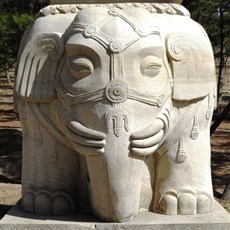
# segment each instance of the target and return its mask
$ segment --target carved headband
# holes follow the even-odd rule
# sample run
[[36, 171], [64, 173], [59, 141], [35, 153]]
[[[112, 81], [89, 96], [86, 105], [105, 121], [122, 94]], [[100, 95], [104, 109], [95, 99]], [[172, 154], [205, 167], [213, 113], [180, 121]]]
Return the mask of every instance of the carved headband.
[[[91, 38], [95, 40], [105, 47], [111, 54], [111, 63], [114, 67], [114, 59], [118, 59], [116, 60], [119, 61], [122, 51], [138, 40], [149, 35], [154, 34], [160, 35], [160, 30], [157, 25], [149, 26], [149, 27], [141, 25], [133, 18], [129, 15], [127, 15], [124, 11], [120, 10], [115, 7], [111, 7], [108, 11], [108, 16], [101, 21], [97, 21], [91, 25], [79, 23], [80, 22], [73, 22], [66, 33], [69, 37], [77, 33], [82, 33], [85, 38]], [[57, 85], [59, 96], [62, 100], [67, 101], [71, 105], [75, 105], [103, 100], [105, 97], [114, 104], [121, 103], [128, 99], [134, 100], [151, 105], [161, 107], [164, 101], [169, 97], [165, 95], [166, 90], [159, 96], [155, 96], [148, 94], [139, 92], [132, 89], [129, 89], [127, 83], [122, 79], [116, 79], [120, 77], [114, 77], [113, 69], [111, 79], [111, 80], [106, 87], [97, 91], [83, 94], [79, 95], [72, 95], [65, 89], [64, 85], [60, 83]], [[100, 29], [105, 24], [113, 19], [115, 17], [119, 17], [133, 28], [133, 32], [126, 37], [121, 40], [115, 40], [107, 34], [103, 33]], [[117, 74], [117, 76], [122, 76], [122, 69], [121, 74]]]
[[[147, 26], [139, 24], [136, 20], [129, 15], [128, 15], [123, 11], [115, 7], [111, 7], [108, 11], [109, 16], [105, 18], [101, 21], [97, 21], [91, 25], [74, 22], [72, 23], [67, 32], [67, 36], [69, 37], [77, 33], [82, 33], [85, 38], [91, 38], [99, 42], [100, 43], [108, 50], [112, 53], [118, 53], [124, 50], [136, 41], [143, 37], [145, 37], [151, 34], [155, 34], [160, 35], [160, 30], [158, 26], [156, 25], [147, 27]], [[128, 24], [134, 29], [133, 33], [129, 34], [129, 36], [120, 41], [114, 39], [101, 31], [100, 30], [101, 27], [114, 18], [112, 17], [118, 17], [120, 18]]]

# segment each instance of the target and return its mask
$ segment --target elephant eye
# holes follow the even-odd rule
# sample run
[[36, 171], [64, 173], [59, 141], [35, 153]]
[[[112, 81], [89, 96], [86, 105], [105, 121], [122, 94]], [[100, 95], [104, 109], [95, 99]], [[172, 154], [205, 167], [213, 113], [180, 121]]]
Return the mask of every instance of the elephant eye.
[[160, 71], [161, 65], [155, 64], [150, 64], [150, 65], [146, 67], [143, 74], [149, 76], [156, 76]]
[[76, 78], [83, 78], [89, 75], [93, 72], [94, 68], [93, 64], [90, 60], [86, 58], [80, 57], [81, 58], [70, 59], [69, 63], [70, 71]]
[[141, 63], [141, 67], [140, 65], [141, 71], [141, 73], [146, 76], [153, 77], [159, 74], [161, 70], [162, 64], [162, 63], [161, 59], [160, 59], [156, 57], [149, 57], [145, 58]]

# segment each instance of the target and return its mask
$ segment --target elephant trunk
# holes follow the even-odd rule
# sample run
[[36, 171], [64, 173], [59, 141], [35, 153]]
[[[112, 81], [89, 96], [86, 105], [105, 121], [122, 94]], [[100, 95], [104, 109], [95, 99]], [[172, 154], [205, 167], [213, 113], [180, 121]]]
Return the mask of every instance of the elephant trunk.
[[[140, 198], [143, 191], [141, 187], [143, 184], [143, 179], [144, 169], [146, 169], [145, 156], [136, 156], [131, 150], [132, 137], [133, 133], [138, 132], [144, 128], [148, 127], [147, 121], [151, 125], [156, 118], [160, 108], [131, 100], [127, 100], [122, 104], [117, 103], [112, 106], [107, 103], [85, 104], [77, 108], [76, 115], [79, 122], [92, 129], [106, 134], [105, 140], [105, 144], [103, 153], [85, 154], [89, 178], [89, 187], [92, 211], [94, 215], [106, 221], [123, 222], [133, 218], [138, 213], [140, 206]], [[143, 115], [142, 111], [146, 111]]]
[[90, 187], [92, 208], [95, 215], [106, 221], [110, 221], [123, 222], [133, 218], [137, 213], [139, 209], [139, 200], [141, 187], [142, 171], [144, 163], [143, 159], [134, 158], [129, 151], [129, 141], [130, 133], [126, 132], [117, 137], [113, 132], [107, 134], [105, 152], [103, 156], [90, 156], [86, 157], [86, 160], [89, 173]]

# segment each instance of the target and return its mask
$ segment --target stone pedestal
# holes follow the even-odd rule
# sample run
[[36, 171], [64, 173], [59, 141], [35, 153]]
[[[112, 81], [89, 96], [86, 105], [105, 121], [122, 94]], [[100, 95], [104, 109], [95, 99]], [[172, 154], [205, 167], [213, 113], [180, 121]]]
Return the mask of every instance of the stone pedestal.
[[216, 201], [215, 207], [213, 212], [208, 214], [190, 215], [164, 215], [148, 212], [141, 212], [132, 220], [125, 223], [105, 223], [89, 215], [71, 215], [63, 217], [64, 216], [42, 216], [29, 214], [21, 211], [18, 204], [7, 213], [1, 221], [1, 230], [82, 230], [80, 229], [88, 230], [92, 229], [105, 230], [230, 230], [230, 214], [221, 206]]

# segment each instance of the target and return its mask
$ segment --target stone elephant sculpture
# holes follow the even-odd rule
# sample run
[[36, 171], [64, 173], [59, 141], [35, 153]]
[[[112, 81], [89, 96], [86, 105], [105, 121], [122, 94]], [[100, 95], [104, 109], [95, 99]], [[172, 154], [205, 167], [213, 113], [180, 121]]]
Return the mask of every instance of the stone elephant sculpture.
[[95, 215], [106, 221], [124, 221], [132, 219], [141, 209], [166, 214], [195, 214], [212, 212], [213, 200], [210, 166], [210, 147], [209, 128], [214, 107], [216, 82], [212, 50], [209, 40], [202, 27], [192, 20], [182, 6], [175, 4], [116, 4], [53, 6], [43, 9], [40, 14], [25, 33], [20, 49], [18, 70], [15, 88], [17, 95], [17, 102], [22, 124], [23, 137], [22, 207], [25, 211], [41, 214], [66, 214], [78, 211], [86, 212], [91, 210]]

